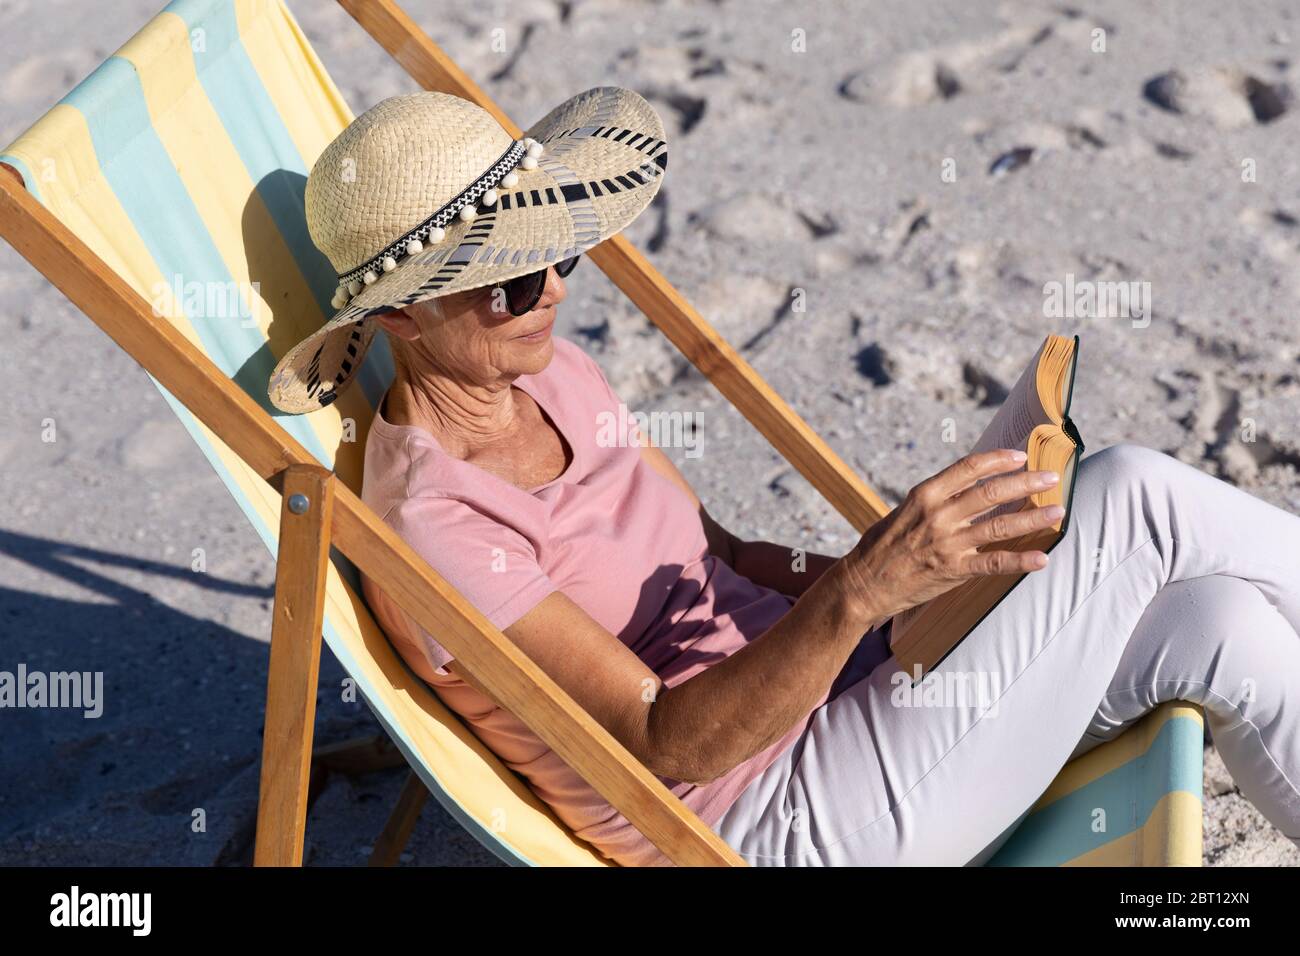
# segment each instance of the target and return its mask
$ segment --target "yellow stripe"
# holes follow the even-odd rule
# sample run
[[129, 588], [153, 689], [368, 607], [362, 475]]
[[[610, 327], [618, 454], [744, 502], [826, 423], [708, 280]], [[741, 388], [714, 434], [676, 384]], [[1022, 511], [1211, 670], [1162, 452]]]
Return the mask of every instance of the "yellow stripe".
[[289, 10], [281, 3], [268, 4], [263, 0], [235, 0], [235, 10], [242, 44], [308, 169], [324, 149], [354, 117]]
[[1178, 717], [1194, 719], [1203, 727], [1203, 718], [1200, 708], [1182, 701], [1174, 701], [1162, 705], [1115, 739], [1099, 746], [1066, 766], [1031, 809], [1035, 812], [1068, 794], [1119, 768], [1146, 753], [1164, 725], [1170, 720]]
[[[162, 276], [130, 219], [102, 174], [85, 117], [76, 107], [59, 103], [6, 150], [22, 160], [38, 179], [42, 200], [55, 216], [75, 233], [111, 268], [147, 299], [153, 300]], [[197, 338], [190, 329], [189, 340], [198, 345]]]
[[1164, 796], [1157, 805], [1145, 826], [1065, 863], [1069, 866], [1200, 866], [1202, 862], [1202, 803], [1196, 796], [1182, 791], [1174, 791]]

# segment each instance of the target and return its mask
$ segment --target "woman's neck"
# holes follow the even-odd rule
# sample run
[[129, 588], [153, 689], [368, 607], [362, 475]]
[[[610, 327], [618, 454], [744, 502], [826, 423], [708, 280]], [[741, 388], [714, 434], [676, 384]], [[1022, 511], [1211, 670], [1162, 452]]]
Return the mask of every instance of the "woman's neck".
[[387, 394], [383, 417], [392, 424], [417, 426], [430, 431], [444, 451], [461, 459], [509, 434], [517, 422], [517, 408], [510, 379], [491, 385], [468, 383], [436, 370], [424, 370], [416, 376], [399, 367]]

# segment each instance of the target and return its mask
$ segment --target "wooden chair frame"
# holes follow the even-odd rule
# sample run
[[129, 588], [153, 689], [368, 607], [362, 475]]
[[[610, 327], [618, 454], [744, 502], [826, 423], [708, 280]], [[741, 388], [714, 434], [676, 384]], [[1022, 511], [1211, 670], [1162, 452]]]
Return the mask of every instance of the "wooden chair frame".
[[[275, 591], [255, 856], [255, 865], [301, 865], [313, 773], [312, 742], [328, 555], [332, 544], [364, 573], [384, 579], [387, 593], [423, 628], [436, 634], [462, 667], [493, 699], [519, 717], [674, 863], [681, 865], [745, 865], [743, 860], [569, 696], [264, 410], [28, 192], [17, 169], [0, 163], [0, 235], [214, 433], [283, 496]], [[887, 512], [885, 504], [796, 414], [621, 234], [591, 250], [589, 256], [668, 338], [824, 497], [860, 531]], [[484, 106], [516, 138], [522, 132], [392, 0], [338, 0], [424, 89], [453, 93]], [[427, 790], [409, 780], [371, 862], [392, 862], [406, 840]], [[394, 753], [368, 741], [317, 755], [317, 767], [393, 765]]]

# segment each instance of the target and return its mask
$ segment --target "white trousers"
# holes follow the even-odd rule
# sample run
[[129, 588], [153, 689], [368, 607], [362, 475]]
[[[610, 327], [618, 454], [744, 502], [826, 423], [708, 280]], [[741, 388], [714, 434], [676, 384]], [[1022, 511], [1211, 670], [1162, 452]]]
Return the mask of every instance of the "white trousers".
[[962, 865], [985, 860], [1068, 761], [1118, 734], [1161, 702], [1178, 699], [1200, 703], [1224, 763], [1245, 796], [1294, 843], [1300, 841], [1300, 519], [1165, 454], [1123, 443], [1084, 458], [1078, 471], [1070, 526], [1044, 569], [1030, 573], [936, 671], [966, 675], [965, 687], [928, 705], [902, 692], [883, 628], [864, 637], [829, 701], [814, 714], [807, 732], [742, 793], [713, 829], [753, 865]]

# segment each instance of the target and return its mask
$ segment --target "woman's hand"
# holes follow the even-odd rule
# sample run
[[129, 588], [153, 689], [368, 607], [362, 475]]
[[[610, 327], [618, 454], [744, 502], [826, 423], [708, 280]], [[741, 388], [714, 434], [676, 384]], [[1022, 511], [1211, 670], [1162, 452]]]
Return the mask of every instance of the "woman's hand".
[[903, 611], [931, 599], [974, 577], [1026, 573], [1046, 567], [1048, 556], [1042, 551], [977, 550], [982, 546], [1011, 539], [1049, 526], [1064, 515], [1059, 505], [999, 515], [975, 524], [975, 519], [992, 508], [1050, 488], [1060, 477], [1051, 471], [1023, 472], [1024, 452], [1002, 449], [967, 456], [913, 488], [899, 506], [870, 528], [844, 560], [849, 586], [855, 589], [873, 626]]

